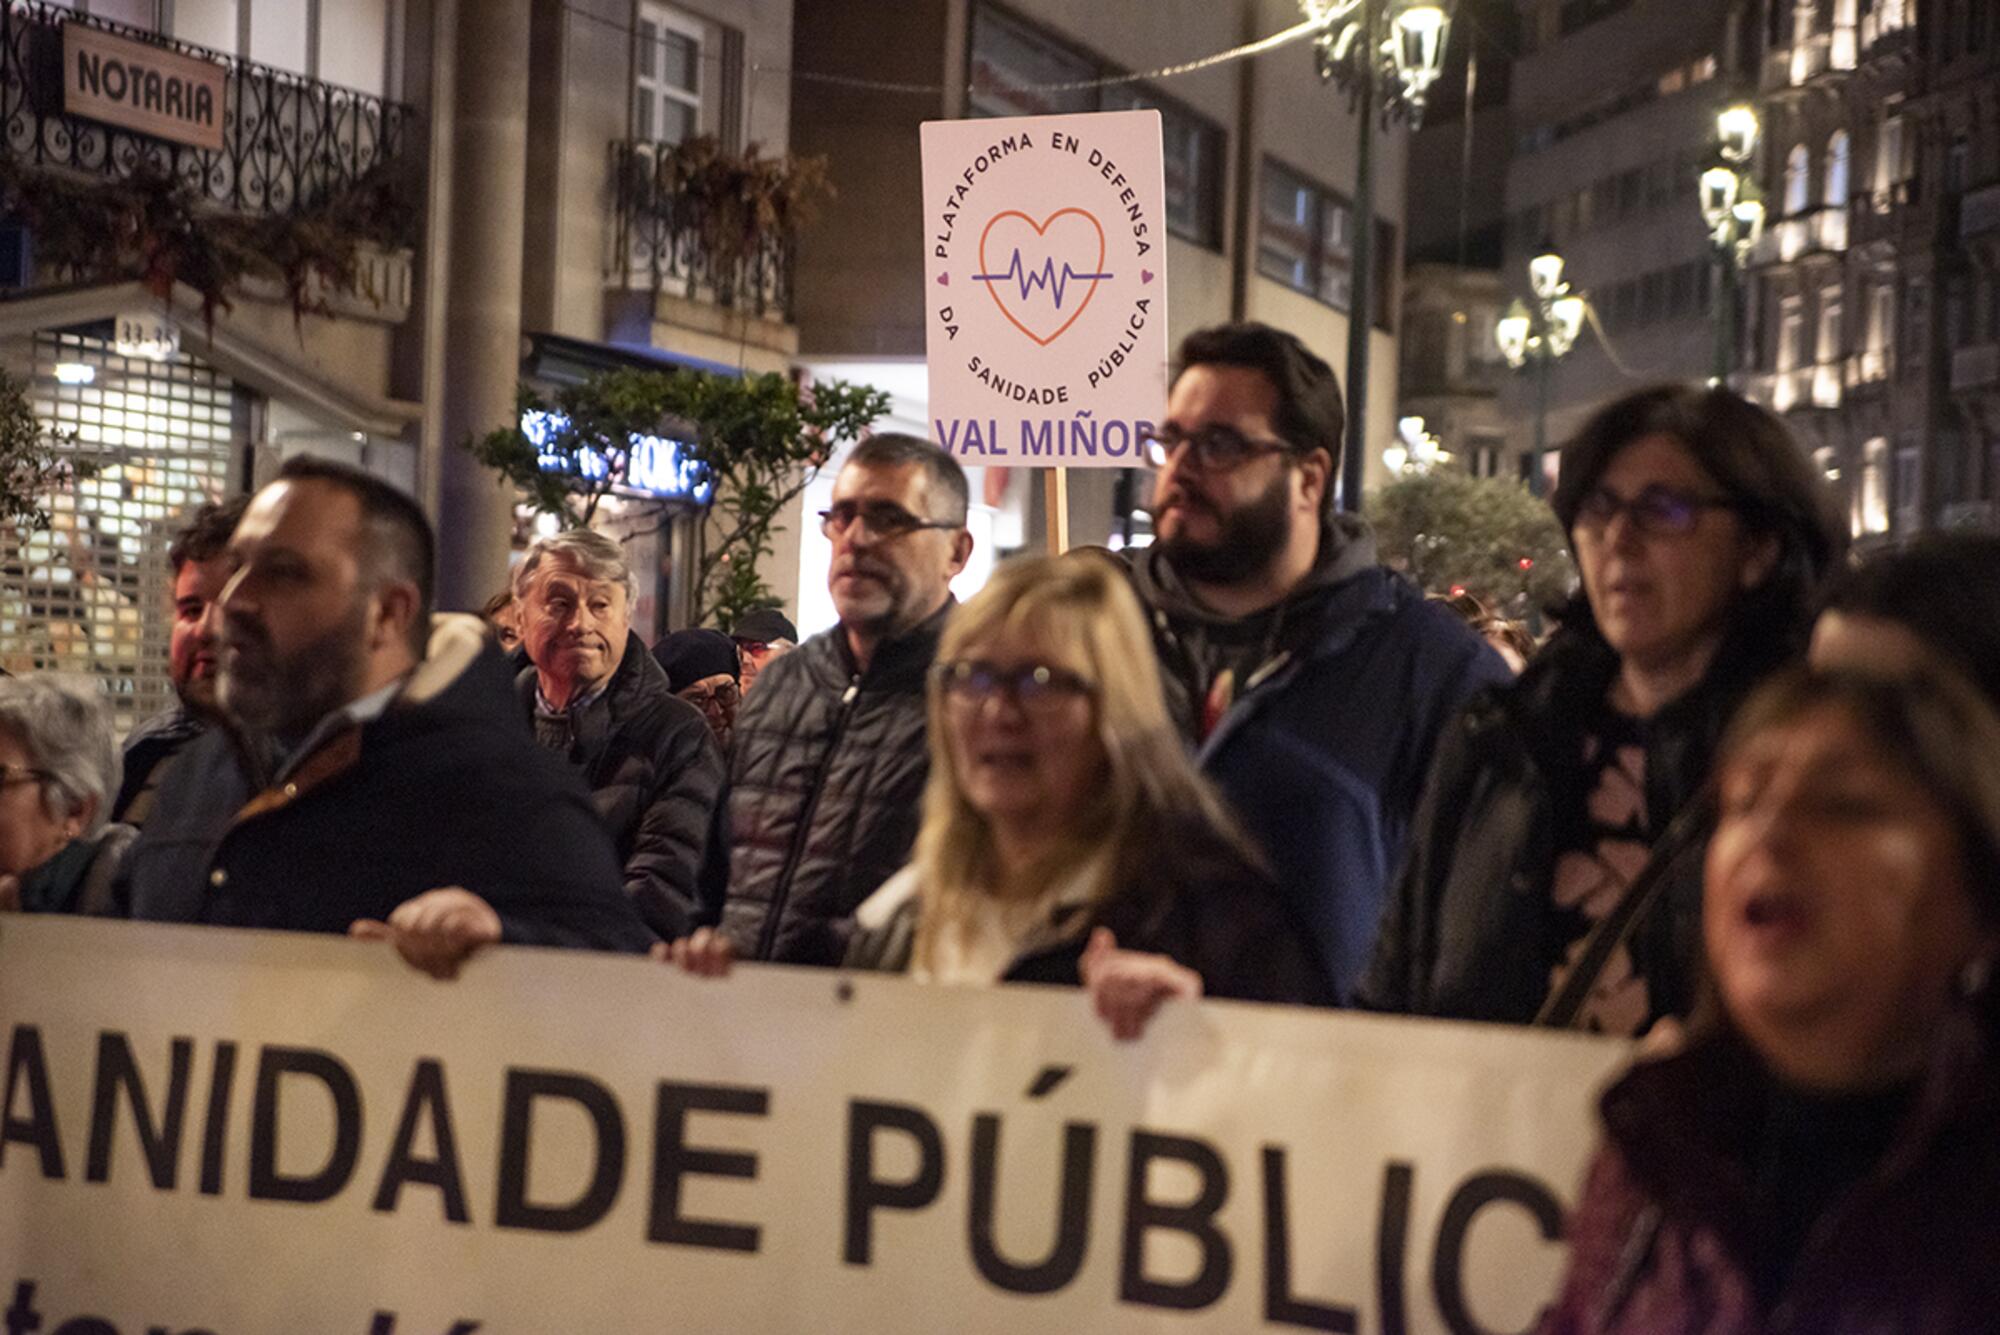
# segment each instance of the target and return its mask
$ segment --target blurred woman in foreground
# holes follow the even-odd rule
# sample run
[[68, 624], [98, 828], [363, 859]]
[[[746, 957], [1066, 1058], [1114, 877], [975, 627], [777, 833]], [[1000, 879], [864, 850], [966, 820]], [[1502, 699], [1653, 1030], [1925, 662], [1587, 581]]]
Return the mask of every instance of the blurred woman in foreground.
[[1720, 817], [1707, 854], [1703, 927], [1713, 998], [1680, 1055], [1635, 1067], [1602, 1100], [1606, 1137], [1573, 1223], [1572, 1270], [1547, 1332], [1966, 1331], [2000, 1329], [2000, 1071], [1992, 971], [2000, 945], [2000, 721], [1972, 688], [1955, 678], [1923, 676], [1901, 682], [1788, 673], [1753, 698], [1732, 729], [1718, 768]]
[[[1164, 999], [1202, 997], [1330, 1005], [1332, 987], [1309, 942], [1221, 802], [1194, 769], [1166, 715], [1155, 658], [1141, 611], [1121, 572], [1099, 558], [1079, 556], [1007, 561], [946, 626], [929, 690], [930, 778], [914, 860], [861, 906], [846, 964], [948, 983], [1042, 982], [1085, 986], [1116, 1035], [1135, 1037]], [[673, 957], [699, 972], [714, 972], [713, 946], [698, 936], [673, 947]]]

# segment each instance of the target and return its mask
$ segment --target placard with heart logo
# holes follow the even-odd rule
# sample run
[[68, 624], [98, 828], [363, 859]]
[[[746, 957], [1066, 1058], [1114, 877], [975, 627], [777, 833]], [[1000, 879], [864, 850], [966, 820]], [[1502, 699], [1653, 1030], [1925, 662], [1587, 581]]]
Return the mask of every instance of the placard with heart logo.
[[1006, 319], [1035, 343], [1046, 347], [1074, 325], [1095, 294], [1100, 282], [1115, 275], [1105, 271], [1106, 242], [1103, 228], [1094, 215], [1082, 208], [1070, 207], [1057, 210], [1038, 223], [1027, 214], [1013, 208], [996, 213], [982, 232], [979, 249], [980, 270], [974, 280], [983, 283]]

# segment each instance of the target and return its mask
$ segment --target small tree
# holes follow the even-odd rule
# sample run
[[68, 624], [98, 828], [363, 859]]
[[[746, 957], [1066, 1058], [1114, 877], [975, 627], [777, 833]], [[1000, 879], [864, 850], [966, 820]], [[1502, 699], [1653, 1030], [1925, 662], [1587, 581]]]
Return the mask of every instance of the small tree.
[[76, 446], [76, 432], [46, 427], [35, 414], [24, 384], [12, 375], [0, 369], [0, 528], [20, 532], [46, 530], [52, 520], [45, 503], [50, 494], [72, 485], [79, 476], [87, 476], [90, 469], [63, 456]]
[[1516, 480], [1474, 477], [1454, 469], [1407, 475], [1378, 492], [1369, 510], [1384, 560], [1407, 573], [1428, 592], [1445, 593], [1461, 587], [1516, 616], [1561, 600], [1573, 586], [1574, 572], [1562, 531], [1548, 505]]
[[871, 388], [826, 380], [803, 392], [787, 377], [774, 373], [733, 378], [695, 371], [626, 369], [600, 373], [545, 398], [524, 385], [518, 396], [523, 420], [540, 424], [534, 440], [517, 425], [466, 442], [473, 454], [522, 490], [533, 508], [573, 524], [589, 524], [603, 499], [628, 481], [634, 438], [663, 437], [683, 442], [711, 495], [696, 564], [696, 625], [716, 617], [729, 622], [751, 609], [776, 602], [758, 567], [772, 552], [778, 517], [832, 454], [857, 438], [888, 409], [888, 395]]

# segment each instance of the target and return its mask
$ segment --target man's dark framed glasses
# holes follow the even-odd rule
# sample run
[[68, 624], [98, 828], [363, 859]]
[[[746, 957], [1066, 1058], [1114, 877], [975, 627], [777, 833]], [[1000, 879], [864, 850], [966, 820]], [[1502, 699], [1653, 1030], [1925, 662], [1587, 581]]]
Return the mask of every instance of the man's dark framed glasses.
[[1653, 483], [1629, 498], [1622, 498], [1608, 488], [1599, 485], [1586, 493], [1578, 507], [1575, 526], [1602, 533], [1620, 513], [1628, 514], [1639, 532], [1649, 536], [1682, 536], [1694, 531], [1704, 510], [1740, 510], [1739, 503], [1725, 496], [1704, 496]]
[[1094, 696], [1096, 687], [1084, 677], [1066, 669], [1038, 663], [1010, 668], [982, 660], [959, 660], [938, 664], [933, 670], [948, 700], [971, 708], [1004, 696], [1029, 714], [1054, 710], [1070, 700]]
[[1209, 472], [1229, 472], [1266, 453], [1300, 453], [1292, 443], [1276, 438], [1251, 438], [1223, 425], [1211, 425], [1192, 432], [1184, 432], [1167, 424], [1142, 430], [1140, 439], [1144, 456], [1152, 468], [1164, 468], [1184, 444], [1189, 448], [1188, 458], [1201, 470]]
[[895, 502], [881, 500], [861, 501], [837, 501], [819, 513], [823, 533], [830, 538], [844, 536], [859, 522], [874, 537], [886, 539], [921, 530], [956, 530], [964, 526], [960, 522], [930, 520], [914, 514]]

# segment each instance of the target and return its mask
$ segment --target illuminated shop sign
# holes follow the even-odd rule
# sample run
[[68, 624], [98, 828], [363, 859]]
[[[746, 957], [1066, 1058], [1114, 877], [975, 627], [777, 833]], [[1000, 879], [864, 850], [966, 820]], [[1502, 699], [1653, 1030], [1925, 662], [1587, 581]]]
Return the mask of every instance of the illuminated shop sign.
[[[615, 491], [706, 506], [715, 490], [706, 466], [691, 456], [686, 443], [662, 437], [633, 433], [625, 476], [614, 484]], [[597, 451], [587, 448], [579, 450], [574, 469], [569, 460], [546, 449], [549, 434], [568, 425], [563, 415], [530, 410], [522, 415], [520, 429], [537, 450], [541, 470], [554, 473], [573, 472], [588, 481], [602, 481], [609, 473], [610, 463]]]

